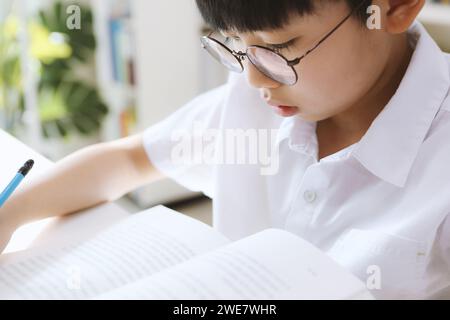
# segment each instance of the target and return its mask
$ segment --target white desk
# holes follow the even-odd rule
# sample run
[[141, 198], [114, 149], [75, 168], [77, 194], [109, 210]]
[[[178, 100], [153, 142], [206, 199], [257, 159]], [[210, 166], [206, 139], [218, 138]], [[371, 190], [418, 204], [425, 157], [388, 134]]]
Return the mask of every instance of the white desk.
[[[17, 231], [6, 249], [5, 253], [17, 251], [36, 246], [57, 244], [58, 246], [71, 239], [92, 235], [123, 218], [127, 217], [130, 214], [113, 203], [109, 203], [98, 207], [68, 216], [60, 218], [53, 218], [40, 221], [24, 226]], [[48, 170], [51, 170], [53, 163], [5, 132], [0, 129], [0, 147], [2, 151], [0, 158], [0, 189], [3, 189], [24, 162], [29, 159], [33, 159], [35, 164], [29, 175], [25, 179], [21, 184], [26, 184], [28, 180], [38, 175], [43, 174]]]

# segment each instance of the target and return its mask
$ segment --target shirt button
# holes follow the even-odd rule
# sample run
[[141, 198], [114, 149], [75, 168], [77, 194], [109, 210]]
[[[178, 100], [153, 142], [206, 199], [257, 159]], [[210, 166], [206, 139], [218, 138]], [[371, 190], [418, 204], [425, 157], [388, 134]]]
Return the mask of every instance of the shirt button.
[[312, 191], [309, 190], [305, 191], [303, 195], [304, 199], [306, 202], [310, 203], [314, 202], [317, 196], [315, 192], [313, 191]]

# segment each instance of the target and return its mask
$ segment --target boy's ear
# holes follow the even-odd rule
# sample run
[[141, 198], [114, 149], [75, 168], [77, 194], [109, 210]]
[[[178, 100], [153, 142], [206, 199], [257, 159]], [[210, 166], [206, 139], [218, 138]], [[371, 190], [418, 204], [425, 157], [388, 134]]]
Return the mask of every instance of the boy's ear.
[[425, 0], [385, 0], [387, 8], [386, 15], [386, 21], [385, 25], [386, 29], [389, 33], [396, 34], [402, 33], [407, 31], [418, 15], [425, 4]]

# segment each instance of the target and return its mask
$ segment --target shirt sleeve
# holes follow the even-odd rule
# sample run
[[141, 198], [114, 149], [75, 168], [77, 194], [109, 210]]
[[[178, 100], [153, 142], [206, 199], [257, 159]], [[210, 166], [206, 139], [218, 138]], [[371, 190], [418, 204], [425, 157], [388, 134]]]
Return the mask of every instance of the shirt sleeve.
[[215, 140], [208, 137], [216, 137], [212, 134], [220, 128], [221, 117], [230, 89], [230, 79], [226, 84], [198, 96], [162, 121], [146, 129], [143, 134], [144, 147], [151, 163], [162, 173], [188, 189], [197, 192], [201, 192], [212, 198], [213, 170], [211, 162], [205, 161], [205, 153], [214, 149]]

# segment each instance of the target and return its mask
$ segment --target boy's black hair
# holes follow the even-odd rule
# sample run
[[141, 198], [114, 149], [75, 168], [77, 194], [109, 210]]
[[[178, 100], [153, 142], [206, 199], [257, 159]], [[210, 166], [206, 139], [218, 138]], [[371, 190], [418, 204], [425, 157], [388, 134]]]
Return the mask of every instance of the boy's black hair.
[[[241, 32], [259, 31], [280, 28], [287, 23], [290, 13], [297, 13], [300, 15], [310, 14], [314, 12], [314, 3], [319, 0], [196, 0], [199, 9], [206, 23], [212, 28], [216, 30], [235, 30]], [[361, 8], [355, 15], [362, 23], [366, 21], [367, 17], [366, 9], [371, 4], [372, 0], [345, 0], [348, 4], [350, 8], [355, 8], [363, 1], [367, 2], [367, 5], [362, 5]]]

